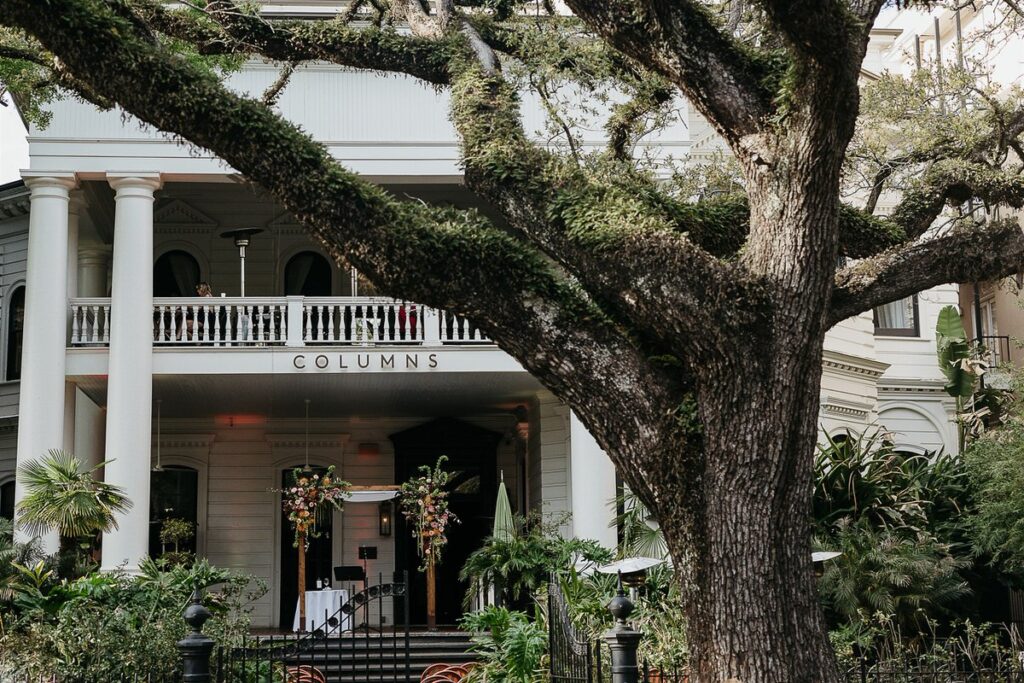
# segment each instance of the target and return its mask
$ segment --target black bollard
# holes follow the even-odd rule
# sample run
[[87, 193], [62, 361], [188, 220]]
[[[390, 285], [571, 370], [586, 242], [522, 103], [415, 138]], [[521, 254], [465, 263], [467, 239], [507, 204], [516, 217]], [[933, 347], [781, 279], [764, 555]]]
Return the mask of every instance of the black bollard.
[[188, 683], [211, 683], [210, 658], [214, 645], [214, 640], [202, 633], [203, 624], [213, 615], [202, 605], [200, 590], [197, 586], [192, 595], [190, 603], [184, 612], [183, 617], [192, 629], [190, 633], [176, 644], [181, 656], [183, 667], [183, 682]]
[[626, 621], [634, 609], [632, 602], [626, 597], [622, 587], [620, 575], [618, 594], [610, 602], [608, 606], [609, 610], [615, 618], [615, 626], [604, 634], [604, 639], [609, 645], [611, 660], [612, 683], [640, 683], [640, 671], [638, 661], [638, 646], [643, 634], [633, 629]]

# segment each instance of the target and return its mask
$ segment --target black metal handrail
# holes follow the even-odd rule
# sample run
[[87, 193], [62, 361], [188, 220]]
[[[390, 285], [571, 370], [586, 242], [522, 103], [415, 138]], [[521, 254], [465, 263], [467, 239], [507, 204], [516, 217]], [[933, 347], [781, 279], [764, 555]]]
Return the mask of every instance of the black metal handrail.
[[996, 367], [1013, 361], [1011, 354], [1012, 347], [1010, 335], [983, 335], [976, 338], [976, 341], [978, 345], [983, 359], [988, 363], [990, 367]]
[[[296, 672], [304, 667], [311, 667], [325, 672], [359, 674], [362, 681], [378, 680], [382, 683], [409, 683], [411, 677], [410, 654], [410, 637], [408, 619], [385, 630], [384, 600], [396, 598], [404, 599], [403, 615], [409, 615], [408, 575], [403, 572], [403, 581], [369, 586], [353, 595], [332, 614], [324, 612], [322, 626], [306, 633], [282, 635], [253, 636], [251, 640], [244, 638], [241, 646], [217, 649], [214, 667], [216, 683], [271, 683], [298, 680]], [[371, 623], [371, 608], [376, 603], [377, 625]], [[386, 659], [392, 660], [392, 669], [387, 670], [379, 663]]]

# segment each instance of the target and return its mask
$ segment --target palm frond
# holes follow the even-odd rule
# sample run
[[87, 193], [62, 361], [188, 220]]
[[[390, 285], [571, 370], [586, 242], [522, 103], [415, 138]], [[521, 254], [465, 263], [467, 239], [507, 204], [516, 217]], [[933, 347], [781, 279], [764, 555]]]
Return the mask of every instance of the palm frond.
[[18, 468], [18, 476], [24, 486], [25, 494], [18, 506], [20, 520], [33, 532], [40, 533], [48, 529], [56, 530], [62, 537], [80, 537], [117, 528], [116, 515], [128, 510], [133, 506], [121, 487], [96, 480], [92, 473], [107, 463], [88, 469], [72, 454], [59, 450], [51, 450], [42, 458], [26, 462]]

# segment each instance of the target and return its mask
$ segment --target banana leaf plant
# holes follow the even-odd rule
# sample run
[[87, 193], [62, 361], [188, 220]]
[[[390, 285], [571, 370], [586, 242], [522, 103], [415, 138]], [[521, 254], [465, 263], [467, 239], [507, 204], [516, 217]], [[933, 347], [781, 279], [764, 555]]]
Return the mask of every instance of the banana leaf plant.
[[956, 400], [958, 432], [960, 452], [965, 448], [968, 434], [975, 432], [980, 427], [983, 416], [976, 408], [974, 400], [977, 382], [987, 370], [986, 364], [978, 358], [967, 337], [962, 318], [956, 307], [949, 305], [940, 310], [936, 326], [936, 341], [938, 365], [946, 379], [944, 390]]

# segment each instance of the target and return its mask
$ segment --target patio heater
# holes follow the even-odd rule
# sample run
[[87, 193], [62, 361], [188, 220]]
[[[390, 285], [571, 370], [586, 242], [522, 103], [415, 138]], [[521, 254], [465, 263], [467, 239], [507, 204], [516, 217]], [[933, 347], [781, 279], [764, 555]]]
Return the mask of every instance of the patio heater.
[[246, 248], [250, 245], [251, 237], [264, 231], [262, 228], [239, 228], [222, 232], [219, 237], [233, 240], [235, 246], [239, 249], [241, 281], [240, 292], [241, 297], [245, 297], [245, 270]]

